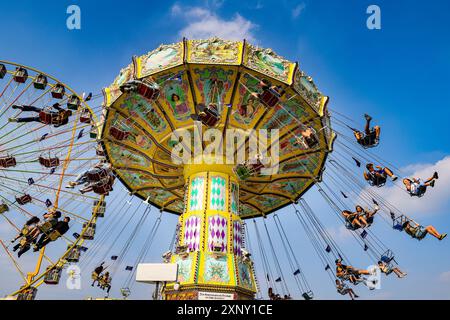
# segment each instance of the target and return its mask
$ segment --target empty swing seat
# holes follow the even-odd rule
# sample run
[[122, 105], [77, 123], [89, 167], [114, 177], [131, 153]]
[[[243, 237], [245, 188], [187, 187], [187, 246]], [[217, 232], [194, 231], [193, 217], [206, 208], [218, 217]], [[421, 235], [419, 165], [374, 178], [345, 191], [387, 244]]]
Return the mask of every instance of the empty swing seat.
[[7, 72], [7, 70], [4, 64], [0, 64], [0, 79], [3, 79], [5, 76]]
[[30, 287], [26, 289], [17, 294], [17, 300], [30, 300], [30, 301], [35, 299], [37, 292], [37, 288], [33, 287]]
[[17, 67], [13, 77], [14, 81], [15, 81], [18, 83], [25, 83], [28, 78], [28, 71], [25, 69], [21, 67]]
[[70, 96], [67, 103], [67, 106], [69, 110], [74, 110], [76, 111], [81, 104], [81, 100], [74, 94]]
[[90, 130], [89, 134], [91, 139], [96, 139], [98, 136], [98, 132], [97, 127], [93, 125]]
[[62, 99], [65, 93], [65, 88], [62, 84], [58, 83], [58, 85], [57, 83], [53, 89], [52, 88], [51, 94], [53, 98], [58, 99]]
[[6, 168], [13, 167], [17, 165], [16, 159], [13, 157], [10, 156], [6, 157], [1, 157], [0, 160], [0, 167], [2, 168]]
[[62, 272], [62, 268], [58, 267], [53, 267], [55, 268], [48, 267], [47, 270], [47, 272], [44, 278], [44, 283], [46, 283], [48, 285], [58, 285], [61, 278]]
[[307, 291], [309, 292], [304, 292], [302, 295], [302, 297], [306, 300], [311, 300], [315, 297], [314, 296], [312, 291]]
[[87, 228], [86, 229], [86, 230], [82, 236], [83, 239], [88, 240], [94, 240], [95, 233], [96, 229], [96, 224], [90, 224], [86, 222], [86, 223], [83, 224], [83, 229]]
[[69, 245], [68, 247], [68, 250], [70, 250], [67, 255], [66, 257], [66, 261], [74, 263], [79, 262], [81, 252], [80, 247], [81, 246], [74, 246], [71, 250]]
[[251, 171], [249, 167], [244, 164], [238, 164], [233, 170], [239, 179], [243, 181], [251, 177]]
[[98, 217], [104, 217], [105, 212], [106, 208], [106, 202], [104, 201], [97, 200], [95, 201], [94, 202], [92, 214]]
[[117, 140], [121, 141], [125, 139], [129, 136], [130, 133], [128, 132], [115, 127], [111, 127], [109, 131], [110, 135]]
[[259, 96], [260, 101], [266, 106], [270, 108], [271, 108], [275, 107], [278, 103], [280, 99], [280, 95], [274, 90], [270, 88], [268, 89], [264, 89], [263, 91]]
[[34, 88], [36, 89], [43, 90], [47, 87], [48, 81], [47, 77], [45, 75], [41, 74], [39, 74], [35, 79], [33, 83]]
[[32, 200], [31, 196], [29, 194], [25, 194], [25, 195], [18, 197], [16, 197], [16, 200], [19, 205], [25, 205], [31, 202]]
[[54, 168], [59, 166], [60, 165], [60, 161], [59, 158], [55, 157], [56, 158], [47, 158], [39, 157], [39, 163], [43, 166], [47, 168]]

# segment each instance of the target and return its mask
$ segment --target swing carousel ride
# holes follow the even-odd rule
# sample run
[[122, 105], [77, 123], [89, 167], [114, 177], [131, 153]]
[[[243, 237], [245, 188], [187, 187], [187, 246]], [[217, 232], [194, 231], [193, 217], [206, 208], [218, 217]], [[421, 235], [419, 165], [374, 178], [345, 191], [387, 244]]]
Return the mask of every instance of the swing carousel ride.
[[[103, 266], [93, 273], [93, 280], [109, 293], [112, 278], [125, 264], [125, 281], [119, 289], [123, 297], [130, 295], [137, 264], [146, 259], [165, 213], [179, 215], [169, 250], [163, 253], [164, 262], [178, 265], [178, 282], [164, 284], [161, 291], [163, 299], [198, 299], [206, 297], [234, 299], [263, 298], [261, 287], [268, 290], [270, 299], [313, 298], [313, 293], [282, 222], [284, 214], [276, 214], [280, 209], [289, 207], [302, 226], [332, 283], [341, 294], [348, 294], [347, 284], [364, 283], [369, 271], [350, 267], [350, 261], [303, 197], [307, 191], [316, 188], [339, 221], [344, 224], [370, 260], [389, 274], [398, 270], [396, 256], [369, 228], [375, 220], [383, 220], [401, 232], [406, 222], [421, 227], [380, 196], [375, 190], [387, 183], [388, 176], [382, 172], [378, 180], [368, 179], [372, 187], [355, 170], [362, 162], [383, 165], [385, 161], [368, 149], [379, 143], [379, 136], [363, 143], [348, 133], [347, 117], [327, 108], [328, 99], [297, 64], [284, 59], [271, 50], [257, 47], [245, 42], [226, 41], [214, 38], [207, 40], [188, 40], [160, 47], [132, 61], [103, 92], [104, 102], [97, 110], [89, 107], [100, 95], [78, 95], [65, 84], [38, 70], [13, 63], [0, 61], [0, 152], [1, 242], [4, 250], [23, 279], [23, 285], [8, 297], [20, 299], [34, 299], [39, 285], [58, 285], [64, 268], [76, 262], [85, 268], [97, 266], [111, 255], [106, 278]], [[70, 218], [70, 231], [58, 229], [54, 223], [63, 217]], [[149, 219], [152, 206], [161, 211], [149, 230], [144, 225]], [[35, 270], [25, 274], [23, 260], [37, 258]], [[134, 244], [138, 253], [132, 262], [127, 255]], [[287, 258], [289, 271], [278, 260], [282, 252]], [[257, 241], [254, 249], [250, 242], [250, 228]], [[268, 232], [269, 220], [279, 235]], [[350, 212], [355, 205], [360, 205], [362, 211]], [[275, 250], [275, 239], [283, 250]], [[268, 132], [268, 137], [262, 138], [260, 132]], [[401, 170], [389, 165], [399, 175]], [[16, 257], [16, 252], [24, 254], [23, 258]]]

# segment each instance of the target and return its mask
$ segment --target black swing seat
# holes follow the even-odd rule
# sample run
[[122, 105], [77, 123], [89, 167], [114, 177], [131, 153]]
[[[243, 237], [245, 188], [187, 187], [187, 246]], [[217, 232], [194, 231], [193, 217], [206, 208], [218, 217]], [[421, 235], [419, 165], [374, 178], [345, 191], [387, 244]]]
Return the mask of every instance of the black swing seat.
[[55, 168], [59, 166], [60, 165], [60, 161], [58, 157], [50, 158], [45, 158], [41, 156], [40, 156], [38, 160], [40, 164], [46, 168]]
[[348, 230], [355, 231], [361, 228], [357, 226], [355, 226], [350, 222], [346, 220], [345, 225], [345, 226]]
[[129, 132], [122, 130], [116, 127], [111, 127], [109, 131], [110, 135], [117, 140], [122, 141], [126, 139], [130, 134]]
[[16, 166], [17, 164], [15, 157], [7, 156], [5, 157], [0, 157], [0, 168], [7, 168]]
[[96, 228], [96, 224], [92, 223], [90, 224], [86, 222], [86, 223], [83, 224], [83, 229], [87, 228], [86, 229], [86, 230], [82, 236], [83, 239], [88, 240], [94, 240]]
[[78, 246], [74, 246], [71, 250], [70, 247], [72, 246], [68, 246], [68, 250], [70, 250], [65, 258], [67, 262], [71, 262], [74, 263], [79, 262], [80, 257], [81, 253], [81, 247], [77, 245]]
[[31, 196], [29, 194], [25, 194], [25, 195], [18, 197], [16, 197], [16, 200], [19, 205], [23, 205], [22, 206], [27, 204], [31, 202], [32, 200]]
[[51, 91], [51, 94], [53, 98], [58, 99], [62, 99], [65, 93], [65, 87], [61, 84], [59, 83], [55, 85]]
[[386, 184], [387, 180], [387, 178], [386, 177], [382, 177], [376, 176], [377, 177], [372, 177], [369, 181], [369, 183], [371, 186], [382, 187]]
[[17, 67], [13, 77], [14, 81], [15, 81], [18, 83], [25, 83], [28, 78], [28, 72], [25, 68], [19, 67]]
[[42, 74], [39, 74], [35, 79], [33, 83], [34, 88], [40, 90], [45, 90], [46, 86], [47, 88], [48, 81], [46, 76]]
[[160, 93], [160, 89], [159, 86], [155, 83], [147, 83], [142, 81], [136, 80], [131, 80], [124, 84], [125, 85], [120, 86], [120, 90], [124, 93], [135, 92], [147, 99], [153, 101], [158, 99]]
[[312, 291], [307, 291], [309, 292], [304, 292], [302, 295], [302, 296], [304, 299], [305, 300], [311, 300], [315, 297], [314, 296]]
[[0, 79], [3, 79], [7, 72], [7, 70], [4, 64], [0, 64]]
[[416, 194], [409, 192], [409, 193], [411, 197], [416, 197], [420, 198], [424, 196], [426, 192], [427, 187], [425, 186], [420, 186], [418, 189], [418, 193], [414, 193]]

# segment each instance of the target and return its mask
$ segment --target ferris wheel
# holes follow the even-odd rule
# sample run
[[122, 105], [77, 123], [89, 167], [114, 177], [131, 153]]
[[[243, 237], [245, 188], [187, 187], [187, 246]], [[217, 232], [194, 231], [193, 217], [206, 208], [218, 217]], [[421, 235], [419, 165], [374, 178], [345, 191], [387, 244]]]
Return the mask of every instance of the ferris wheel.
[[[100, 167], [103, 157], [102, 151], [98, 146], [97, 138], [99, 130], [96, 115], [86, 102], [93, 98], [91, 94], [86, 97], [79, 95], [68, 86], [50, 75], [36, 69], [15, 63], [0, 60], [0, 218], [2, 222], [0, 237], [2, 255], [9, 258], [18, 275], [18, 280], [24, 284], [8, 297], [16, 299], [29, 300], [34, 298], [38, 287], [43, 284], [51, 285], [58, 284], [64, 267], [79, 260], [80, 254], [86, 250], [86, 241], [94, 238], [97, 220], [104, 215], [107, 190], [101, 186], [104, 172]], [[74, 187], [84, 185], [80, 190]]]

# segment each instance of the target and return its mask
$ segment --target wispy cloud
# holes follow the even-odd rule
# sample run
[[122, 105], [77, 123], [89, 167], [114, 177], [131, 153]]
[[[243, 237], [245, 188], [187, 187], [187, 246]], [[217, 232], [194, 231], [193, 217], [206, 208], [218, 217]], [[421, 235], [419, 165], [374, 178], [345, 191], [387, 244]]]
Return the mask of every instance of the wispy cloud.
[[195, 39], [205, 39], [213, 37], [217, 37], [229, 40], [241, 40], [246, 39], [253, 42], [256, 42], [256, 38], [254, 32], [258, 26], [238, 13], [235, 13], [231, 19], [227, 19], [220, 16], [211, 9], [202, 7], [188, 7], [177, 3], [172, 6], [171, 11], [172, 17], [181, 18], [186, 22], [186, 26], [179, 31], [180, 36]]
[[433, 164], [412, 164], [402, 170], [414, 177], [418, 177], [422, 179], [427, 179], [436, 171], [439, 173], [439, 177], [434, 188], [429, 187], [423, 198], [412, 197], [406, 192], [400, 177], [396, 186], [386, 186], [377, 190], [380, 195], [390, 203], [394, 205], [406, 214], [415, 216], [429, 214], [435, 214], [439, 212], [447, 211], [450, 201], [450, 156], [448, 156]]
[[439, 279], [443, 282], [450, 282], [450, 271], [445, 271], [447, 272], [444, 272], [439, 275]]
[[302, 12], [303, 12], [306, 7], [306, 4], [302, 2], [296, 6], [294, 8], [291, 13], [293, 18], [295, 19], [299, 17]]

